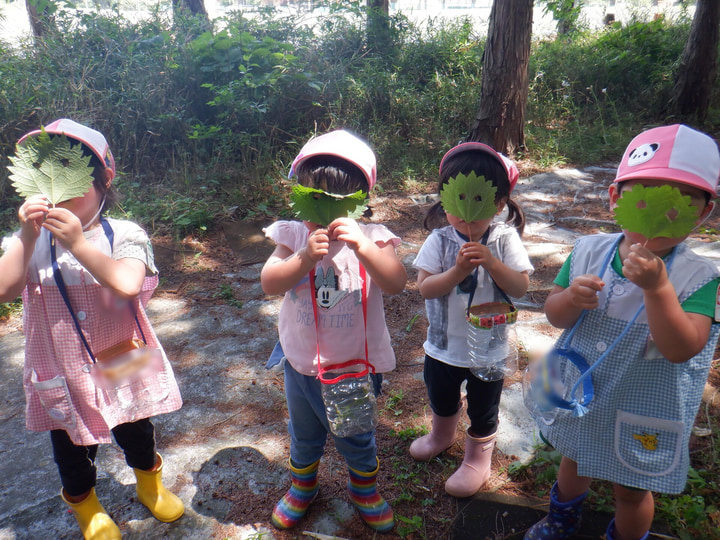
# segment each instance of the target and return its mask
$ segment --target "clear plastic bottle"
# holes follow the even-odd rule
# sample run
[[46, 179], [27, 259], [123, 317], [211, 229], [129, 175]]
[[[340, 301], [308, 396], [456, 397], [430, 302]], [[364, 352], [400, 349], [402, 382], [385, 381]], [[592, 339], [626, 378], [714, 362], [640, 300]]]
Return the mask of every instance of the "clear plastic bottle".
[[[373, 384], [369, 374], [358, 377], [349, 377], [333, 383], [321, 383], [322, 395], [330, 428], [333, 434], [340, 437], [347, 437], [371, 431], [376, 428], [377, 414], [377, 407]], [[329, 379], [333, 377], [332, 373], [328, 373], [324, 376]]]
[[475, 376], [484, 381], [492, 381], [499, 380], [514, 373], [517, 369], [518, 350], [517, 343], [517, 336], [514, 324], [497, 324], [487, 328], [481, 328], [468, 321], [468, 332], [467, 337], [471, 366], [470, 370]]

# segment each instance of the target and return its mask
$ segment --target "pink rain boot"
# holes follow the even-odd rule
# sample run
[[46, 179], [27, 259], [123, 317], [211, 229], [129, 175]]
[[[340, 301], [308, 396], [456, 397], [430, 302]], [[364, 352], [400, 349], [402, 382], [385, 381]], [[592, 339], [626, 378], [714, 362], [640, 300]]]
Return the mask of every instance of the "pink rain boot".
[[410, 446], [409, 451], [413, 458], [420, 461], [428, 461], [441, 453], [448, 448], [454, 443], [456, 436], [456, 431], [459, 419], [462, 412], [462, 408], [451, 417], [442, 417], [433, 413], [432, 418], [432, 428], [431, 432], [415, 440]]
[[491, 458], [493, 449], [495, 445], [496, 433], [480, 438], [473, 437], [467, 433], [466, 439], [464, 460], [459, 468], [447, 481], [445, 485], [446, 492], [450, 495], [458, 498], [469, 497], [476, 493], [489, 478], [491, 470]]

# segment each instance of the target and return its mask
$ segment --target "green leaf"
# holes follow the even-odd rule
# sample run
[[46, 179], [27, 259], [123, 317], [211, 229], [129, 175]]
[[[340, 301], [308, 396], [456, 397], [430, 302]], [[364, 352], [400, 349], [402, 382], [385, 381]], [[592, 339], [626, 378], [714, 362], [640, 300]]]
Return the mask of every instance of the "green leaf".
[[83, 156], [82, 147], [79, 143], [72, 147], [66, 135], [51, 137], [42, 129], [40, 136], [28, 139], [25, 145], [16, 147], [16, 155], [10, 158], [13, 165], [7, 167], [11, 173], [10, 178], [13, 186], [20, 195], [26, 198], [36, 195], [45, 195], [52, 206], [64, 201], [82, 196], [89, 191], [93, 181], [93, 168], [89, 166], [91, 156]]
[[648, 240], [659, 237], [679, 238], [688, 235], [695, 226], [698, 218], [698, 208], [692, 205], [690, 196], [683, 196], [677, 188], [667, 185], [648, 187], [636, 183], [631, 190], [624, 191], [614, 210], [616, 221], [622, 229], [643, 235]]
[[497, 188], [483, 176], [479, 177], [472, 171], [469, 175], [459, 174], [455, 177], [450, 179], [443, 187], [440, 194], [440, 201], [446, 213], [459, 218], [468, 223], [493, 217], [497, 211], [495, 200]]
[[302, 186], [298, 184], [294, 186], [290, 198], [293, 211], [298, 219], [320, 225], [324, 227], [328, 225], [334, 220], [341, 217], [348, 217], [354, 219], [360, 218], [367, 208], [367, 193], [360, 191], [347, 195], [332, 194], [316, 189]]

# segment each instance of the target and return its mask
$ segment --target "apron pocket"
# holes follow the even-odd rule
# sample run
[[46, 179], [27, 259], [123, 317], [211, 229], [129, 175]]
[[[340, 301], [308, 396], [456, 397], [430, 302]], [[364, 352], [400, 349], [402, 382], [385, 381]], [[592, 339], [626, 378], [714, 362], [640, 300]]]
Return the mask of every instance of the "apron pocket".
[[648, 476], [662, 476], [668, 474], [678, 467], [682, 453], [683, 437], [684, 426], [682, 422], [637, 415], [623, 411], [618, 411], [615, 427], [615, 452], [620, 462], [634, 472]]
[[75, 414], [66, 380], [63, 376], [58, 375], [52, 379], [45, 381], [39, 381], [37, 374], [33, 369], [31, 377], [31, 381], [42, 405], [52, 419], [66, 427], [74, 427], [76, 422]]

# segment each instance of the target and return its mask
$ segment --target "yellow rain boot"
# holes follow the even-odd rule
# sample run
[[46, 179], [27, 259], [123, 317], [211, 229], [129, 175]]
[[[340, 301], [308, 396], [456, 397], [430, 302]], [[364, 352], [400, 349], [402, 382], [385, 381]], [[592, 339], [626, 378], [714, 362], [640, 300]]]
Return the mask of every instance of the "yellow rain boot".
[[119, 529], [112, 519], [107, 513], [99, 501], [93, 487], [86, 498], [79, 502], [75, 503], [70, 502], [66, 497], [63, 489], [61, 492], [61, 498], [72, 510], [76, 520], [80, 528], [85, 540], [117, 540], [121, 539], [121, 533]]
[[159, 465], [156, 470], [146, 471], [134, 468], [134, 472], [137, 480], [136, 489], [139, 501], [148, 508], [155, 518], [163, 522], [173, 522], [180, 518], [184, 512], [184, 506], [181, 499], [166, 489], [163, 485], [161, 479], [163, 465], [163, 461], [161, 455], [157, 453], [157, 458]]

